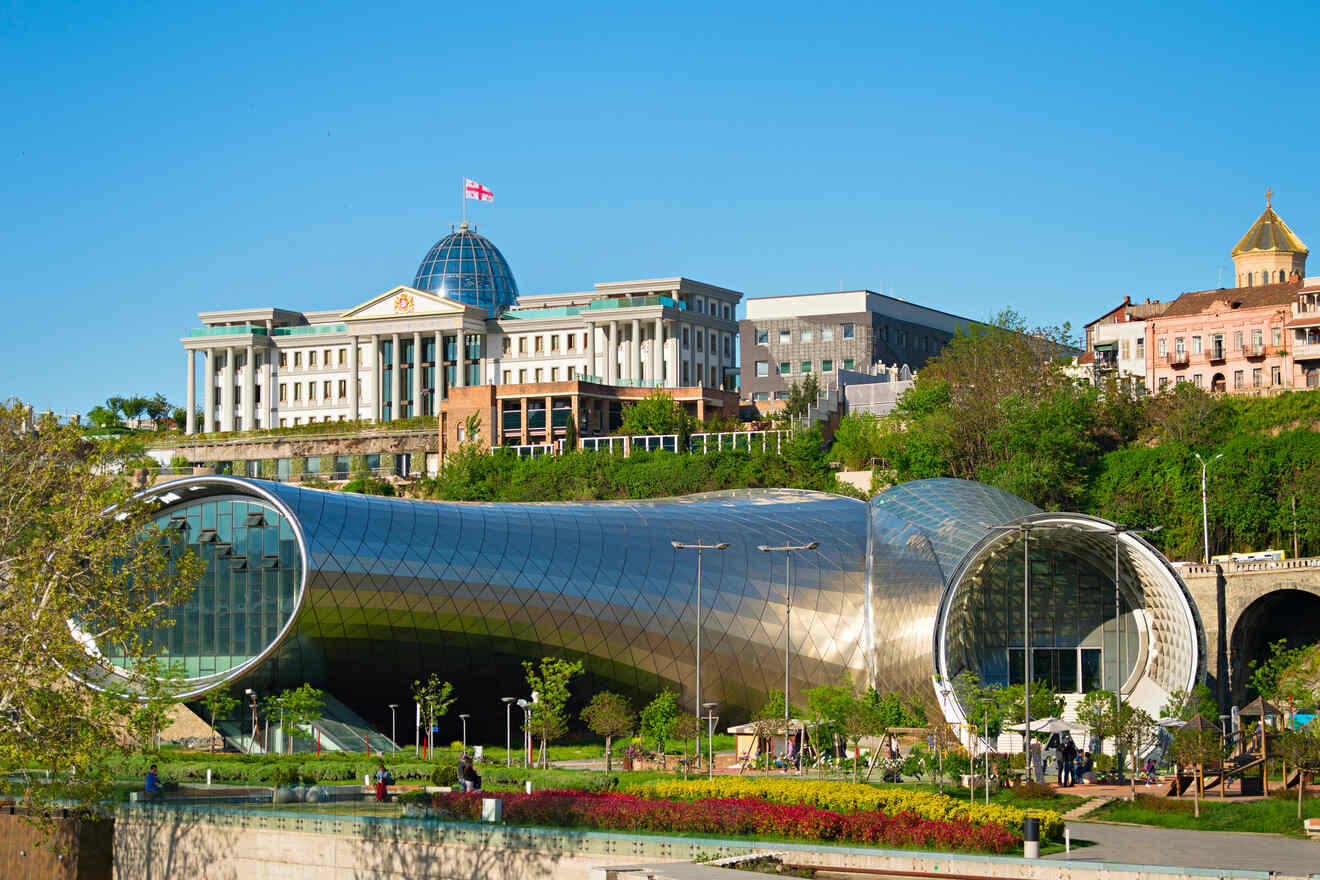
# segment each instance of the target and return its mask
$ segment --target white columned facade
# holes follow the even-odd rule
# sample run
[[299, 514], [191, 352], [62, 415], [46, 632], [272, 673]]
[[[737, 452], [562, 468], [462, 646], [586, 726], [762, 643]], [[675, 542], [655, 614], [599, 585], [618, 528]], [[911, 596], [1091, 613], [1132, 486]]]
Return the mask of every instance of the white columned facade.
[[631, 349], [631, 378], [636, 385], [642, 381], [641, 340], [641, 323], [639, 318], [632, 318], [631, 333], [632, 338]]
[[277, 426], [276, 416], [277, 392], [273, 384], [273, 370], [272, 357], [278, 356], [274, 349], [267, 349], [262, 369], [263, 389], [264, 400], [263, 405], [263, 427], [269, 428]]
[[225, 362], [222, 374], [220, 430], [226, 432], [234, 430], [234, 398], [235, 376], [235, 349], [232, 345], [225, 348]]
[[466, 335], [461, 327], [457, 332], [456, 339], [456, 387], [466, 387], [466, 354], [465, 349]]
[[355, 335], [350, 337], [350, 348], [349, 409], [349, 419], [355, 421], [359, 419], [359, 370], [358, 337]]
[[411, 393], [412, 403], [412, 415], [417, 416], [423, 414], [422, 395], [422, 378], [423, 374], [422, 345], [422, 335], [420, 331], [415, 331], [413, 335], [413, 350], [412, 389]]
[[595, 355], [595, 346], [596, 326], [591, 323], [586, 323], [586, 359], [587, 363], [586, 370], [586, 375], [591, 376], [598, 376]]
[[383, 348], [380, 334], [372, 334], [372, 355], [373, 359], [372, 382], [372, 418], [374, 423], [380, 423], [383, 418], [382, 390], [383, 386]]
[[664, 387], [663, 354], [664, 337], [662, 317], [658, 316], [654, 319], [653, 330], [653, 336], [651, 354], [652, 383], [658, 387]]
[[204, 354], [204, 387], [203, 392], [204, 410], [201, 428], [203, 433], [208, 433], [217, 430], [215, 414], [216, 405], [215, 396], [216, 372], [215, 367], [215, 349], [205, 349]]
[[678, 345], [678, 340], [674, 333], [674, 326], [672, 322], [667, 322], [668, 332], [668, 337], [664, 342], [662, 349], [663, 371], [663, 379], [665, 387], [678, 387], [675, 366], [677, 362], [675, 355]]
[[250, 343], [246, 346], [245, 353], [243, 396], [243, 416], [242, 425], [244, 430], [252, 430], [256, 427], [255, 416], [256, 412], [255, 401], [255, 346]]
[[186, 348], [187, 370], [185, 433], [190, 435], [196, 433], [196, 421], [195, 417], [196, 403], [196, 376], [195, 351]]
[[390, 380], [391, 400], [390, 421], [397, 420], [400, 416], [402, 410], [401, 403], [401, 373], [402, 361], [400, 349], [400, 334], [394, 333], [391, 337], [390, 368]]
[[437, 415], [440, 411], [440, 405], [445, 398], [444, 391], [443, 334], [441, 330], [436, 330], [434, 334], [433, 371], [432, 413]]
[[608, 342], [608, 348], [605, 379], [607, 384], [613, 385], [617, 384], [618, 374], [618, 324], [617, 320], [612, 320], [609, 325]]

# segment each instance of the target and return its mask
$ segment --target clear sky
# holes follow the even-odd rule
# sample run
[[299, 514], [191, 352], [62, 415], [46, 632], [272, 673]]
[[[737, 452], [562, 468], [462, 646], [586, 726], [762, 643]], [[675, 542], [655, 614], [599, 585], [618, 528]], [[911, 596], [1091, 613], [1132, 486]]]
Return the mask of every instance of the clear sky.
[[20, 3], [0, 0], [0, 284], [5, 306], [0, 391], [61, 412], [82, 412], [111, 395], [162, 393], [182, 403], [186, 363], [180, 341], [204, 310], [245, 307], [347, 308], [412, 277], [423, 255], [459, 219], [459, 182], [466, 174], [495, 190], [495, 204], [473, 206], [472, 217], [505, 254], [524, 294], [588, 289], [591, 283], [681, 274], [757, 296], [865, 287], [977, 319], [1013, 305], [1034, 323], [1087, 322], [1126, 296], [1163, 298], [1232, 281], [1229, 251], [1262, 209], [1265, 187], [1275, 189], [1274, 207], [1304, 241], [1320, 241], [1315, 3], [1250, 6], [1067, 4], [646, 4], [524, 4]]

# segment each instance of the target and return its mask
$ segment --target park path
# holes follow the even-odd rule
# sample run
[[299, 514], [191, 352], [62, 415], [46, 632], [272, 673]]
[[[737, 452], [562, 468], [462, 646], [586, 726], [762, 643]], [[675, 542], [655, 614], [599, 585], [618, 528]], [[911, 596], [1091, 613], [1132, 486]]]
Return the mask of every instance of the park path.
[[1103, 861], [1136, 864], [1273, 871], [1296, 876], [1314, 875], [1320, 879], [1320, 842], [1268, 834], [1180, 830], [1096, 822], [1070, 821], [1066, 824], [1073, 839], [1095, 842], [1095, 846], [1074, 848], [1071, 855], [1058, 853], [1045, 858], [1057, 860]]

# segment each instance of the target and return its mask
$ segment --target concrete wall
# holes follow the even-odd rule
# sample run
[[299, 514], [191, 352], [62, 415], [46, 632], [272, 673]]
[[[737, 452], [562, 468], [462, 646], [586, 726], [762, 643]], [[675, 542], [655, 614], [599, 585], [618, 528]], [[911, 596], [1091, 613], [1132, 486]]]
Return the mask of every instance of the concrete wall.
[[109, 820], [52, 819], [47, 826], [35, 825], [30, 818], [9, 807], [0, 812], [0, 878], [7, 880], [108, 880], [111, 876], [111, 847], [113, 836], [113, 823]]

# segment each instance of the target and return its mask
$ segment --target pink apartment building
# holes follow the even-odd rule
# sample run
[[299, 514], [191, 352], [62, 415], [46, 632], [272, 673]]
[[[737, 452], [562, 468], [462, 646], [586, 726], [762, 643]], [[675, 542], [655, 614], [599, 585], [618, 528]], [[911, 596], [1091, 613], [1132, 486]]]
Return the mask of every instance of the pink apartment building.
[[1156, 393], [1184, 380], [1209, 390], [1232, 393], [1264, 394], [1320, 385], [1320, 278], [1304, 278], [1307, 248], [1270, 207], [1268, 193], [1266, 209], [1232, 252], [1238, 287], [1184, 293], [1169, 304], [1163, 314], [1147, 317], [1144, 344], [1147, 388]]

